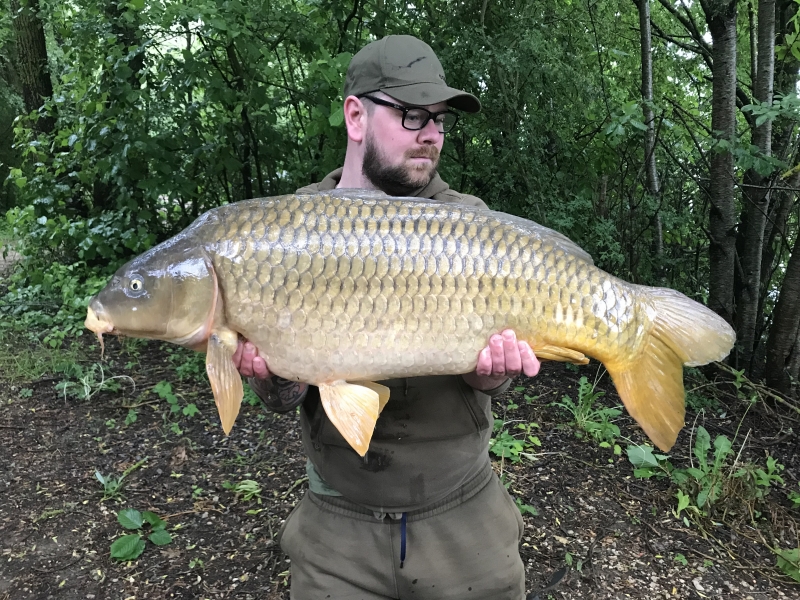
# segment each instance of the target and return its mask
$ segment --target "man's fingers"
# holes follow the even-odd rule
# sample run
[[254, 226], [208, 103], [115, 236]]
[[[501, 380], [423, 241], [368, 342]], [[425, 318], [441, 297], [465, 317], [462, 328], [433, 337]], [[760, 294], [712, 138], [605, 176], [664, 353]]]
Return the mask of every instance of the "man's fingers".
[[492, 357], [490, 348], [486, 346], [479, 354], [478, 361], [476, 367], [476, 374], [480, 376], [489, 376], [492, 372]]
[[240, 340], [237, 345], [237, 348], [232, 358], [233, 362], [237, 369], [239, 369], [241, 362], [245, 344]]
[[505, 373], [511, 376], [517, 376], [522, 370], [522, 359], [520, 355], [520, 348], [513, 330], [507, 329], [502, 332], [504, 355], [504, 363]]
[[505, 375], [505, 361], [504, 340], [502, 335], [495, 334], [490, 337], [489, 344], [489, 348], [491, 352], [492, 367], [491, 368], [491, 375], [498, 376]]
[[263, 379], [267, 379], [271, 375], [269, 371], [265, 360], [260, 356], [255, 356], [252, 362], [252, 366], [253, 374], [256, 378]]
[[522, 371], [527, 377], [535, 377], [539, 372], [541, 364], [533, 351], [527, 342], [519, 342], [519, 351], [521, 359]]

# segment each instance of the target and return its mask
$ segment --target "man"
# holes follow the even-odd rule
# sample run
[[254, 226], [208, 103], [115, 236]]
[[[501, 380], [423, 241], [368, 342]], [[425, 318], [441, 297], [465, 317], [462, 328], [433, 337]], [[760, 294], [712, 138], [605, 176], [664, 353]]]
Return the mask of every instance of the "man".
[[[345, 599], [367, 600], [471, 598], [489, 600], [521, 600], [524, 595], [524, 568], [517, 549], [523, 526], [520, 513], [491, 468], [487, 447], [492, 432], [491, 397], [507, 389], [512, 375], [537, 375], [540, 365], [530, 347], [508, 330], [491, 337], [489, 344], [479, 355], [476, 371], [462, 376], [428, 377], [383, 381], [392, 394], [379, 419], [367, 454], [363, 458], [351, 449], [325, 415], [317, 388], [275, 377], [251, 343], [241, 344], [234, 358], [242, 375], [250, 377], [251, 386], [270, 408], [282, 413], [300, 406], [303, 440], [308, 459], [309, 491], [288, 518], [279, 536], [281, 545], [291, 559], [291, 597], [298, 600]], [[390, 194], [485, 206], [478, 198], [453, 192], [436, 171], [446, 132], [453, 128], [459, 116], [449, 108], [476, 113], [481, 107], [475, 96], [447, 86], [440, 62], [428, 45], [411, 36], [390, 36], [367, 45], [353, 57], [346, 76], [343, 107], [348, 139], [344, 166], [316, 184], [297, 190], [307, 193], [343, 188], [377, 189]]]

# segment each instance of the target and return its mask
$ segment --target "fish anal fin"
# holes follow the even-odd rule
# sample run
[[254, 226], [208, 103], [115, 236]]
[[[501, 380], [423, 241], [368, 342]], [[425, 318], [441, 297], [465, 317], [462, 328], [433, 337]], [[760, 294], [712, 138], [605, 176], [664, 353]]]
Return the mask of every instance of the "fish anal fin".
[[355, 383], [368, 388], [378, 393], [379, 409], [379, 414], [382, 412], [390, 396], [390, 389], [383, 385], [374, 382], [364, 381], [360, 381]]
[[328, 417], [344, 438], [359, 455], [364, 456], [369, 446], [380, 410], [380, 393], [370, 387], [361, 383], [356, 384], [343, 381], [336, 381], [328, 384], [319, 384], [320, 398], [324, 409]]
[[627, 410], [657, 447], [666, 453], [674, 444], [679, 432], [684, 425], [685, 414], [682, 359], [659, 337], [650, 335], [645, 342], [645, 346], [636, 361], [620, 368], [607, 363], [606, 367]]
[[244, 393], [242, 379], [233, 362], [233, 357], [238, 341], [238, 335], [230, 330], [214, 330], [209, 337], [206, 349], [206, 369], [210, 382], [223, 429], [226, 435], [230, 432], [239, 412]]
[[588, 364], [589, 360], [583, 353], [567, 348], [547, 344], [543, 345], [535, 345], [531, 344], [531, 348], [539, 359], [552, 360], [562, 362], [567, 362], [579, 365], [583, 365]]

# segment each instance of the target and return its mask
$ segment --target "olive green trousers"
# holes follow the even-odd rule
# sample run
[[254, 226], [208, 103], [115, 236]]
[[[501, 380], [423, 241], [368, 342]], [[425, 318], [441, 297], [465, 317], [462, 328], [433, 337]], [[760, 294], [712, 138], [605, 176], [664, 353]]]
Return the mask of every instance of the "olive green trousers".
[[426, 509], [407, 513], [405, 520], [398, 514], [376, 514], [341, 497], [321, 496], [308, 491], [287, 519], [278, 536], [281, 546], [291, 559], [291, 600], [447, 600], [522, 600], [524, 596], [524, 568], [518, 549], [524, 524], [519, 511], [495, 474], [489, 469], [458, 491]]

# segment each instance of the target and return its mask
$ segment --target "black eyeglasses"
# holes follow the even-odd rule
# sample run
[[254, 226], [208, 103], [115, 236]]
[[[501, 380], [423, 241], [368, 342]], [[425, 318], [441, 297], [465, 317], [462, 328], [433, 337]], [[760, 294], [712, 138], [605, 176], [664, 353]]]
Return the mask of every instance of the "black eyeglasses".
[[390, 102], [365, 94], [357, 97], [360, 98], [365, 98], [376, 104], [393, 108], [402, 111], [402, 124], [404, 128], [414, 131], [423, 129], [431, 119], [433, 120], [439, 132], [444, 133], [451, 131], [458, 121], [459, 115], [449, 110], [437, 112], [432, 112], [420, 107], [409, 107]]

